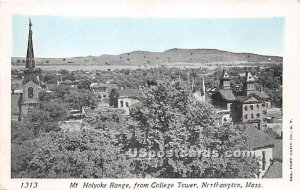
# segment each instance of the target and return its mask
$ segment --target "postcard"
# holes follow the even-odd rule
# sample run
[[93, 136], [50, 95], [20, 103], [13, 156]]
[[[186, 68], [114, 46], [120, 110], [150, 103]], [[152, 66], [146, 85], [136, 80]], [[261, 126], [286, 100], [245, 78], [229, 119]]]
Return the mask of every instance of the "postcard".
[[277, 0], [255, 1], [226, 0], [222, 1], [158, 1], [154, 0], [136, 1], [90, 1], [1, 1], [0, 65], [1, 106], [0, 161], [0, 189], [138, 189], [208, 189], [298, 189], [300, 173], [299, 147], [300, 89], [299, 83], [300, 41], [300, 1], [285, 1]]

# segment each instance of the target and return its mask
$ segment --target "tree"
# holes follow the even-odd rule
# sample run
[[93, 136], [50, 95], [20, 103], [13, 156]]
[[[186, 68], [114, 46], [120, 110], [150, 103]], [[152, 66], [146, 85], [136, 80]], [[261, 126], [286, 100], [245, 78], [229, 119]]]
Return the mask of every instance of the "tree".
[[[131, 114], [134, 123], [135, 133], [131, 140], [131, 148], [143, 148], [147, 151], [157, 151], [162, 150], [166, 152], [180, 152], [185, 155], [188, 149], [192, 149], [213, 151], [217, 150], [220, 154], [226, 150], [247, 149], [247, 138], [243, 131], [243, 127], [226, 125], [222, 126], [219, 123], [218, 116], [211, 106], [204, 103], [196, 102], [189, 91], [186, 91], [187, 87], [178, 83], [172, 84], [163, 83], [152, 87], [145, 95], [142, 100], [142, 106], [134, 110]], [[191, 178], [206, 177], [255, 177], [257, 164], [254, 159], [246, 158], [225, 158], [219, 157], [215, 158], [200, 156], [196, 157], [171, 155], [171, 157], [155, 157], [150, 160], [146, 159], [137, 159], [134, 163], [136, 173], [142, 173], [144, 177], [148, 175], [155, 177], [187, 177]]]
[[[48, 116], [48, 118], [55, 122], [63, 120], [67, 117], [67, 108], [65, 103], [61, 101], [56, 99], [53, 99], [47, 102], [42, 102], [40, 106], [41, 110], [47, 111], [45, 113], [45, 120]], [[50, 115], [47, 115], [48, 114]]]
[[90, 86], [91, 82], [87, 79], [83, 79], [85, 80], [81, 80], [78, 85], [78, 88], [81, 89], [90, 89]]
[[70, 108], [77, 109], [83, 110], [81, 109], [84, 107], [88, 107], [95, 108], [97, 103], [96, 98], [96, 97], [91, 91], [87, 90], [83, 90], [76, 92], [72, 92], [64, 96], [64, 101], [68, 103]]
[[34, 151], [26, 169], [27, 177], [36, 178], [113, 178], [130, 177], [130, 163], [123, 152], [120, 147], [113, 144], [114, 140], [114, 136], [108, 136], [104, 131], [96, 130], [84, 130], [77, 132], [67, 132], [63, 133], [59, 132], [53, 132], [45, 134], [38, 139], [37, 147]]

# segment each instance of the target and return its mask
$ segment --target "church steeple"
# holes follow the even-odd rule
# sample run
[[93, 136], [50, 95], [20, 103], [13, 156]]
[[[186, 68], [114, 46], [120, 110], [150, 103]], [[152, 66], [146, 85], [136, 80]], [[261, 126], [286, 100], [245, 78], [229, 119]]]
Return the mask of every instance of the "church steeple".
[[26, 59], [26, 63], [24, 73], [23, 84], [25, 84], [29, 82], [30, 81], [35, 82], [33, 83], [39, 84], [39, 70], [35, 69], [34, 53], [33, 48], [32, 31], [31, 27], [32, 27], [31, 19], [29, 19], [29, 29], [28, 42]]
[[25, 68], [31, 71], [35, 68], [34, 55], [33, 47], [32, 36], [32, 31], [31, 27], [32, 27], [31, 19], [29, 17], [29, 29], [28, 44], [27, 49], [26, 62], [26, 66]]

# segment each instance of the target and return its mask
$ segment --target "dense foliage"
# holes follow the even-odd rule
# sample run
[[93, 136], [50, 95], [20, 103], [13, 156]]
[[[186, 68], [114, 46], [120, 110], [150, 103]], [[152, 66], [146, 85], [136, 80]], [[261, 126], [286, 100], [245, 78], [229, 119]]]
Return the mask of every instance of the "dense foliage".
[[[147, 151], [156, 151], [161, 150], [174, 152], [178, 150], [184, 152], [188, 149], [194, 148], [202, 150], [216, 150], [221, 154], [226, 150], [244, 150], [248, 148], [248, 140], [244, 132], [243, 126], [229, 125], [221, 125], [213, 107], [208, 104], [194, 101], [189, 90], [191, 83], [196, 90], [201, 89], [204, 69], [188, 69], [182, 70], [173, 68], [169, 69], [161, 67], [157, 69], [117, 70], [113, 76], [111, 71], [97, 71], [94, 78], [83, 72], [75, 72], [61, 71], [59, 75], [49, 72], [45, 73], [44, 80], [47, 84], [55, 84], [49, 89], [50, 92], [42, 91], [39, 96], [40, 102], [37, 108], [29, 112], [28, 116], [21, 122], [12, 122], [12, 177], [62, 178], [73, 177], [97, 178], [144, 177], [185, 177], [192, 178], [225, 177], [231, 178], [252, 177], [257, 173], [257, 165], [255, 160], [248, 158], [235, 158], [196, 156], [197, 157], [180, 156], [145, 158], [140, 159], [131, 157], [127, 154], [135, 148], [139, 149], [143, 148]], [[89, 128], [79, 131], [70, 132], [61, 130], [58, 123], [66, 119], [71, 109], [81, 109], [85, 107], [96, 108], [97, 100], [89, 88], [90, 82], [106, 82], [108, 81], [115, 83], [119, 86], [134, 88], [144, 86], [145, 96], [141, 99], [142, 105], [134, 109], [129, 117], [124, 116], [120, 110], [111, 108], [106, 110], [90, 109], [85, 120]], [[273, 66], [265, 69], [253, 68], [250, 72], [258, 78], [259, 84], [263, 86], [265, 91], [271, 98], [275, 106], [282, 107], [282, 66]], [[204, 77], [207, 89], [217, 87], [222, 69], [217, 69]], [[241, 79], [240, 73], [247, 71], [247, 68], [232, 68], [229, 73], [232, 78], [232, 85], [238, 84]], [[79, 86], [76, 90], [68, 85], [55, 86], [61, 76], [65, 80], [70, 80]], [[78, 79], [81, 83], [75, 83]]]

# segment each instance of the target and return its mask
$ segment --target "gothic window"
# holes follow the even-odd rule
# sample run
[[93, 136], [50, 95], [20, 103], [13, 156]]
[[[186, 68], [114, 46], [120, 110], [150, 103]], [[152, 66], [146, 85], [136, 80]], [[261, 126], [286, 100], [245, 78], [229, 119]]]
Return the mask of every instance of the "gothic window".
[[29, 87], [28, 90], [28, 98], [33, 98], [33, 87]]

